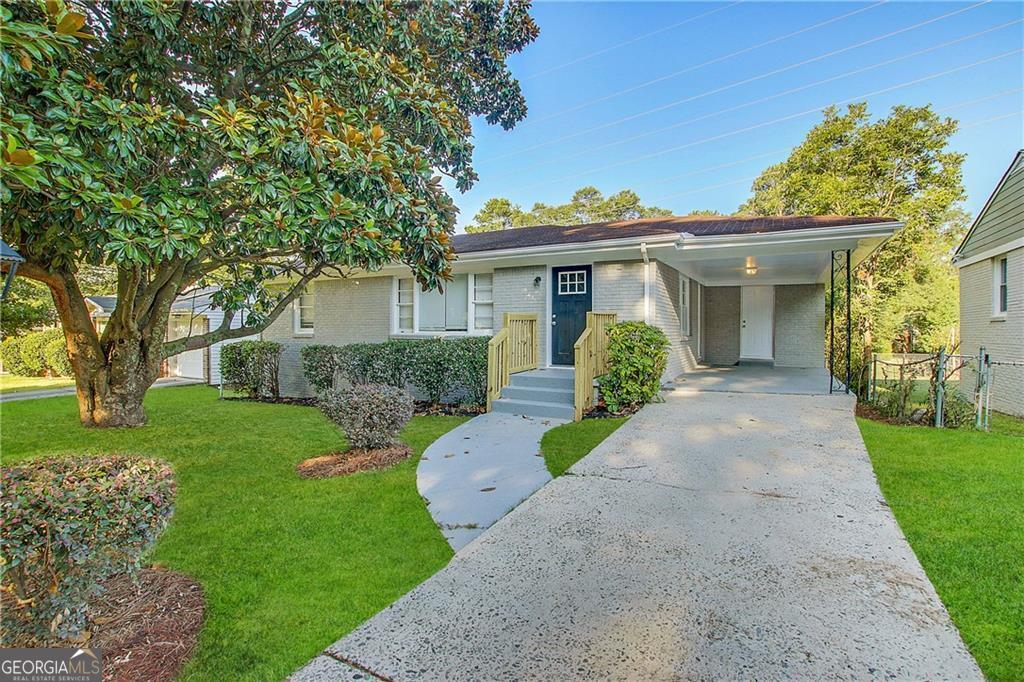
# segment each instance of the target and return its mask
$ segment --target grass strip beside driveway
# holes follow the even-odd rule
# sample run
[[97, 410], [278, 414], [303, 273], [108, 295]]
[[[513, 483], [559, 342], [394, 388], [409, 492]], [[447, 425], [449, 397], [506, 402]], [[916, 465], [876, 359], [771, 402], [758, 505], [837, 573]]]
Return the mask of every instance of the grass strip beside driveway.
[[560, 476], [569, 468], [588, 453], [627, 421], [628, 417], [614, 418], [590, 419], [562, 425], [546, 431], [541, 440], [541, 449], [548, 469], [553, 478]]
[[48, 454], [122, 453], [161, 458], [174, 465], [178, 488], [174, 517], [151, 556], [154, 562], [197, 578], [205, 589], [208, 612], [198, 647], [183, 675], [183, 680], [281, 680], [326, 647], [442, 567], [453, 555], [416, 491], [415, 466], [425, 446], [465, 419], [456, 417], [414, 417], [401, 438], [414, 449], [414, 457], [389, 469], [324, 480], [299, 479], [294, 466], [304, 459], [347, 447], [340, 431], [314, 408], [217, 400], [217, 390], [202, 385], [151, 390], [145, 401], [150, 423], [138, 429], [86, 430], [79, 425], [74, 396], [2, 404], [0, 447], [5, 465]]
[[966, 430], [947, 430], [910, 426], [896, 426], [857, 419], [881, 487], [903, 531], [985, 675], [991, 680], [1019, 680], [1024, 670], [1024, 473], [1024, 437]]

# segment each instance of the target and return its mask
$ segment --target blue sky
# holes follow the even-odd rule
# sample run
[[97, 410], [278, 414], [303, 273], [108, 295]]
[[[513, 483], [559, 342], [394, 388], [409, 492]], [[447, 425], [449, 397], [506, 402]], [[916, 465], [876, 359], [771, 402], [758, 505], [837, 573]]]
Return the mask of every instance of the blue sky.
[[527, 209], [536, 201], [561, 204], [579, 187], [593, 184], [607, 194], [627, 187], [637, 191], [645, 203], [666, 207], [679, 215], [698, 208], [731, 212], [749, 195], [750, 180], [770, 164], [783, 159], [832, 102], [867, 101], [873, 116], [885, 115], [893, 104], [930, 105], [963, 125], [951, 147], [968, 155], [964, 170], [968, 211], [978, 211], [1022, 142], [1024, 4], [1015, 2], [760, 2], [731, 0], [720, 3], [686, 2], [640, 3], [536, 3], [532, 12], [541, 30], [538, 40], [509, 61], [527, 99], [530, 115], [511, 132], [474, 120], [475, 166], [481, 178], [469, 193], [451, 192], [461, 210], [459, 225], [463, 227], [490, 196], [505, 196]]

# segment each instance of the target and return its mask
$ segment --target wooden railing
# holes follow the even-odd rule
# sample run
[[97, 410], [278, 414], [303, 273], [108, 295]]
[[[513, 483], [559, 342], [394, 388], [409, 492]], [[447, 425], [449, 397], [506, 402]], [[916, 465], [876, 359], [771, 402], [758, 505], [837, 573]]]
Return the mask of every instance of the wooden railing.
[[537, 314], [505, 313], [503, 328], [491, 338], [488, 345], [487, 390], [487, 411], [491, 410], [492, 402], [500, 398], [502, 389], [509, 384], [511, 374], [537, 368], [539, 364], [539, 345], [538, 318]]
[[602, 312], [587, 312], [587, 326], [574, 345], [574, 420], [579, 421], [594, 404], [594, 379], [607, 371], [608, 361], [608, 341], [607, 326], [616, 322], [617, 318], [616, 313]]

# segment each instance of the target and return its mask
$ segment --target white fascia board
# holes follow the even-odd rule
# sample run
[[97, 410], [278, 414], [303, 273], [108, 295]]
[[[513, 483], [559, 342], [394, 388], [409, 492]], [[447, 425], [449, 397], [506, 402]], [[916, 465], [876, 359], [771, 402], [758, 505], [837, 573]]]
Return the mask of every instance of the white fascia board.
[[875, 238], [887, 238], [904, 224], [900, 222], [861, 225], [793, 230], [751, 234], [707, 235], [703, 236], [683, 235], [675, 247], [681, 251], [700, 249], [719, 249], [732, 247], [747, 248], [755, 248], [773, 246], [817, 246], [820, 251], [821, 244], [841, 240], [857, 240]]
[[646, 243], [648, 247], [659, 246], [671, 246], [679, 240], [678, 234], [672, 233], [646, 237], [634, 237], [604, 240], [582, 243], [559, 244], [524, 247], [457, 254], [458, 262], [471, 262], [484, 260], [518, 258], [528, 258], [553, 254], [586, 255], [612, 250], [618, 250], [631, 247], [639, 248], [642, 243]]
[[960, 268], [993, 258], [1013, 250], [1020, 248], [1024, 248], [1024, 237], [1022, 237], [992, 248], [970, 257], [959, 259], [954, 256], [953, 263], [955, 267]]

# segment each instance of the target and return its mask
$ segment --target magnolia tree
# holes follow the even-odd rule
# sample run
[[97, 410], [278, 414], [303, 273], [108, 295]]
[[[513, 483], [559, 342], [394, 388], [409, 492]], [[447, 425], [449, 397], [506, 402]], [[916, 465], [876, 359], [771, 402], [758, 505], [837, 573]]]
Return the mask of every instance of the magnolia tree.
[[[450, 241], [456, 210], [438, 175], [448, 175], [461, 191], [474, 183], [470, 117], [476, 114], [507, 129], [526, 116], [524, 99], [505, 62], [538, 35], [526, 1], [409, 3], [301, 1], [264, 2], [24, 0], [2, 5], [2, 186], [4, 238], [27, 259], [17, 273], [48, 285], [62, 323], [75, 376], [82, 423], [94, 426], [134, 426], [145, 422], [142, 399], [167, 356], [265, 329], [316, 275], [378, 269], [389, 262], [407, 263], [424, 289], [442, 286], [450, 271]], [[166, 342], [169, 311], [174, 298], [194, 286], [220, 285], [214, 301], [225, 310], [224, 324], [204, 334]], [[117, 272], [117, 306], [102, 333], [96, 333], [83, 298], [80, 274], [85, 265], [114, 266]], [[243, 327], [229, 328], [242, 304], [249, 310]], [[285, 292], [265, 288], [271, 277], [290, 282]]]

